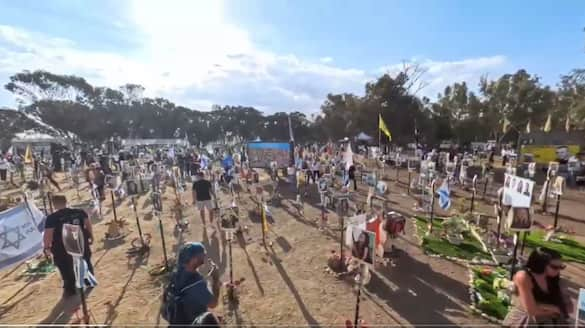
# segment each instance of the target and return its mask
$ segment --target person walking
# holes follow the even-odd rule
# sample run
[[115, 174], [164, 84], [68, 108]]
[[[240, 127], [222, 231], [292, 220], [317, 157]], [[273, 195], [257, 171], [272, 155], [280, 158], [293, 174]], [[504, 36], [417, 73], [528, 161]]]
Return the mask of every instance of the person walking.
[[545, 248], [536, 248], [529, 256], [526, 264], [523, 269], [515, 273], [513, 278], [514, 286], [512, 305], [503, 322], [503, 327], [566, 327], [569, 314], [574, 311], [566, 288], [562, 283], [560, 276], [561, 271], [565, 268], [559, 253], [553, 250]]
[[212, 198], [217, 199], [211, 183], [209, 180], [207, 180], [202, 172], [198, 172], [196, 177], [196, 181], [193, 182], [192, 189], [193, 205], [195, 205], [199, 211], [202, 219], [205, 224], [205, 210], [209, 211], [210, 223], [213, 223], [214, 216]]
[[198, 242], [191, 242], [185, 244], [179, 252], [177, 270], [173, 272], [170, 279], [170, 283], [165, 293], [166, 299], [164, 305], [164, 310], [163, 315], [172, 327], [191, 327], [196, 326], [215, 327], [219, 327], [219, 321], [209, 310], [216, 308], [219, 302], [221, 286], [220, 272], [216, 269], [211, 274], [211, 285], [197, 270], [205, 264], [207, 256], [204, 245]]
[[84, 241], [84, 252], [83, 257], [88, 266], [88, 271], [94, 274], [94, 270], [91, 261], [91, 250], [90, 246], [93, 242], [93, 232], [91, 222], [86, 212], [82, 210], [68, 208], [66, 197], [62, 195], [53, 195], [52, 200], [56, 211], [48, 216], [46, 219], [43, 240], [44, 250], [46, 255], [52, 257], [54, 264], [58, 269], [63, 280], [64, 297], [69, 297], [76, 294], [76, 285], [73, 260], [72, 256], [67, 253], [63, 241], [63, 224], [79, 225], [83, 233]]

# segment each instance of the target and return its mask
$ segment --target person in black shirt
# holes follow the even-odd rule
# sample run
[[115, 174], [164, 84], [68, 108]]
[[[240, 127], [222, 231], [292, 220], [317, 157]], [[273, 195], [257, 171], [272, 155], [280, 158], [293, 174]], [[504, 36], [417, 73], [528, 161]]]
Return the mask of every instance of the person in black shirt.
[[56, 212], [52, 213], [46, 218], [43, 243], [44, 245], [45, 254], [51, 254], [54, 262], [63, 278], [64, 297], [75, 295], [76, 291], [75, 278], [72, 256], [67, 253], [63, 242], [62, 232], [64, 224], [71, 224], [81, 226], [84, 238], [84, 259], [88, 265], [88, 269], [93, 275], [93, 267], [91, 263], [91, 253], [90, 246], [93, 241], [93, 234], [91, 222], [85, 211], [78, 209], [71, 209], [66, 207], [66, 200], [65, 196], [59, 195], [55, 195], [52, 199]]
[[213, 218], [214, 218], [212, 209], [213, 207], [212, 200], [212, 196], [217, 199], [215, 194], [212, 188], [211, 182], [205, 179], [203, 172], [198, 172], [196, 180], [193, 184], [192, 188], [193, 204], [196, 205], [200, 212], [201, 217], [204, 223], [205, 221], [205, 209], [209, 210], [210, 222], [213, 223]]

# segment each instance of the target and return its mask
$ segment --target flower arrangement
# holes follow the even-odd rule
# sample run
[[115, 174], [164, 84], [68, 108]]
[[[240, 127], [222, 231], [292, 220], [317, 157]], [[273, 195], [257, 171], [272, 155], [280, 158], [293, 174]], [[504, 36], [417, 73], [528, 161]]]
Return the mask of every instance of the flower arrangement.
[[472, 308], [493, 321], [502, 320], [505, 316], [511, 303], [511, 290], [513, 283], [507, 277], [507, 271], [501, 268], [481, 267], [475, 267], [470, 269], [470, 293], [472, 304]]

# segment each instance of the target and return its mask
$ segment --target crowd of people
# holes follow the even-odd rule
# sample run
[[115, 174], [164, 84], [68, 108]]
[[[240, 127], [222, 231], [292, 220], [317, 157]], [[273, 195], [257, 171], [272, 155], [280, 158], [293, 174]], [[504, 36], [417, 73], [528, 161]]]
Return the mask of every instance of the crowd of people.
[[[135, 176], [137, 169], [152, 174], [153, 191], [157, 189], [165, 175], [169, 175], [173, 167], [179, 170], [179, 184], [191, 181], [192, 202], [204, 222], [214, 223], [214, 210], [217, 206], [216, 183], [235, 184], [254, 175], [254, 169], [247, 166], [245, 148], [207, 153], [201, 150], [166, 147], [146, 149], [134, 148], [120, 151], [115, 154], [105, 154], [99, 151], [80, 150], [72, 153], [61, 167], [66, 170], [71, 178], [83, 176], [99, 201], [105, 200], [105, 189], [108, 184], [108, 176], [119, 174], [120, 179], [113, 189], [124, 188], [125, 182]], [[527, 323], [550, 324], [555, 325], [564, 322], [573, 309], [560, 282], [560, 271], [564, 268], [559, 253], [545, 249], [537, 249], [530, 256], [524, 268], [516, 273], [513, 280], [515, 288], [513, 307], [503, 324], [510, 327], [522, 327]], [[188, 242], [182, 246], [177, 259], [177, 264], [165, 293], [165, 315], [170, 324], [187, 326], [204, 324], [218, 327], [220, 320], [210, 311], [217, 306], [221, 288], [220, 278], [216, 270], [205, 277], [198, 270], [208, 261], [205, 247], [200, 242]], [[330, 144], [295, 147], [289, 167], [283, 168], [273, 163], [267, 163], [266, 168], [274, 179], [279, 179], [279, 169], [284, 169], [285, 175], [295, 182], [301, 175], [307, 184], [319, 185], [323, 178], [341, 174], [343, 188], [358, 190], [357, 173], [363, 165], [354, 157], [349, 144]], [[47, 256], [52, 258], [62, 277], [64, 298], [76, 295], [76, 283], [72, 257], [67, 253], [63, 244], [62, 229], [64, 224], [78, 225], [83, 233], [85, 246], [83, 256], [92, 275], [91, 248], [94, 239], [91, 221], [85, 211], [68, 207], [66, 197], [59, 193], [53, 194], [51, 200], [55, 210], [47, 216], [44, 231], [44, 249]], [[33, 153], [34, 179], [49, 183], [60, 193], [61, 187], [54, 177], [54, 164]], [[18, 172], [24, 182], [24, 159], [19, 153], [0, 156], [0, 180], [7, 181], [7, 172]], [[354, 242], [353, 255], [364, 262], [372, 263], [374, 254], [370, 254], [368, 234], [362, 233]], [[444, 165], [437, 152], [432, 151], [420, 156]], [[394, 228], [387, 222], [382, 222], [388, 234], [395, 234]], [[456, 160], [456, 154], [449, 155], [449, 160]]]

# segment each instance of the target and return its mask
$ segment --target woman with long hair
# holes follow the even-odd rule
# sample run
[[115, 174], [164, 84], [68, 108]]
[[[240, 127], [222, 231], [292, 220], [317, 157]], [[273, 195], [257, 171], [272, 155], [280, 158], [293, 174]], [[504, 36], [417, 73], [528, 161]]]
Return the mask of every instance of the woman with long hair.
[[566, 321], [573, 308], [565, 290], [561, 287], [560, 273], [565, 267], [558, 252], [545, 248], [537, 248], [530, 255], [524, 268], [514, 274], [513, 280], [514, 284], [513, 306], [504, 321], [504, 327], [555, 327], [566, 326]]

